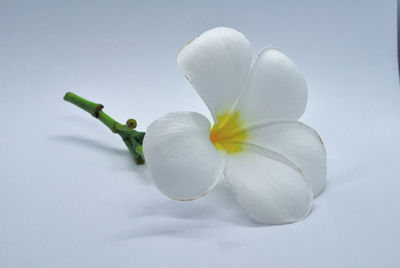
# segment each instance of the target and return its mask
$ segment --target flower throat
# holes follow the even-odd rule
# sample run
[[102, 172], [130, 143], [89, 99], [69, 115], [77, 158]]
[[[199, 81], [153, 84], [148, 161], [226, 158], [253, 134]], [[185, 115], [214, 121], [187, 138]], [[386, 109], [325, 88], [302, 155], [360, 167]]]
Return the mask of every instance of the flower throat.
[[239, 122], [239, 113], [235, 112], [234, 114], [226, 113], [222, 113], [218, 115], [215, 123], [210, 130], [210, 140], [213, 144], [218, 150], [224, 150], [228, 153], [234, 153], [242, 151], [242, 147], [241, 142], [247, 139], [248, 136], [246, 131], [243, 127], [243, 122]]

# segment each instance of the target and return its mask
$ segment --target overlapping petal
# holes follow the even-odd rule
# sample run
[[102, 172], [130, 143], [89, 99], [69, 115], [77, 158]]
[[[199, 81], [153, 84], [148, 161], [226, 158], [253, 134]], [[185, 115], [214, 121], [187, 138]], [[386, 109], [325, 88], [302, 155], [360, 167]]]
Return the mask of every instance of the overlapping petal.
[[180, 68], [186, 77], [191, 83], [210, 110], [215, 120], [218, 114], [225, 111], [230, 111], [240, 91], [243, 87], [246, 79], [249, 72], [252, 59], [252, 54], [249, 42], [244, 35], [233, 29], [220, 27], [205, 32], [187, 45], [181, 50], [177, 57], [177, 62]]
[[201, 97], [211, 112], [215, 121], [217, 121], [217, 116], [223, 113], [240, 111], [240, 120], [247, 124], [263, 122], [271, 120], [297, 120], [304, 112], [307, 100], [307, 86], [303, 74], [292, 60], [278, 49], [271, 47], [264, 48], [259, 54], [253, 66], [251, 68], [251, 52], [249, 42], [244, 35], [230, 28], [219, 27], [205, 32], [182, 49], [178, 55], [177, 62], [182, 71]]
[[246, 130], [248, 137], [247, 142], [266, 148], [281, 154], [290, 160], [303, 171], [305, 176], [309, 179], [312, 185], [314, 196], [318, 195], [323, 189], [326, 183], [327, 165], [327, 161], [325, 148], [321, 139], [317, 132], [308, 126], [300, 122], [294, 121], [274, 121], [269, 123], [254, 125]]
[[247, 80], [246, 84], [239, 97], [234, 111], [240, 111], [241, 120], [247, 123], [256, 123], [271, 120], [285, 119], [292, 120], [297, 120], [304, 112], [307, 100], [307, 88], [305, 80], [302, 73], [290, 58], [277, 49], [270, 47], [266, 47], [259, 54]]
[[256, 146], [244, 144], [245, 151], [238, 154], [229, 155], [225, 172], [225, 179], [232, 190], [236, 195], [237, 200], [241, 207], [253, 218], [259, 222], [269, 224], [281, 224], [294, 222], [300, 220], [306, 216], [311, 208], [313, 197], [312, 187], [310, 183], [301, 171], [290, 160], [279, 154]]
[[214, 187], [223, 174], [225, 163], [225, 155], [222, 151], [217, 151], [209, 139], [209, 132], [210, 124], [207, 118], [198, 113], [190, 112], [177, 112], [168, 114], [159, 119], [154, 121], [148, 128], [143, 143], [144, 156], [149, 166], [151, 173], [156, 185], [161, 192], [172, 198], [182, 200], [189, 200], [197, 198], [205, 194]]

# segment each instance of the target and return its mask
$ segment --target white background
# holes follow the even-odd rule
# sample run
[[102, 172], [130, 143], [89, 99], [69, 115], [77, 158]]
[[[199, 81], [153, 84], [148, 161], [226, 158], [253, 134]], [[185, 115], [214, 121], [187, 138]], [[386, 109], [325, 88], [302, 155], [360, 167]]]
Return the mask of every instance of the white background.
[[[256, 2], [210, 1], [2, 1], [0, 8], [0, 267], [333, 267], [395, 267], [400, 265], [400, 177], [400, 95], [396, 58], [396, 1], [260, 1]], [[254, 55], [265, 45], [277, 46], [296, 62], [305, 74], [309, 88], [309, 101], [303, 121], [317, 130], [323, 139], [328, 153], [328, 183], [324, 192], [315, 201], [311, 214], [303, 222], [279, 226], [259, 226], [242, 212], [229, 192], [219, 187], [203, 198], [193, 202], [179, 202], [166, 198], [153, 186], [146, 166], [135, 166], [122, 141], [91, 116], [61, 99], [68, 89], [82, 96], [105, 105], [105, 111], [121, 122], [134, 116], [138, 122], [138, 129], [145, 130], [150, 123], [167, 112], [185, 110], [201, 112], [211, 118], [204, 105], [178, 69], [175, 59], [179, 49], [190, 40], [204, 31], [217, 26], [228, 26], [243, 32], [252, 44]]]

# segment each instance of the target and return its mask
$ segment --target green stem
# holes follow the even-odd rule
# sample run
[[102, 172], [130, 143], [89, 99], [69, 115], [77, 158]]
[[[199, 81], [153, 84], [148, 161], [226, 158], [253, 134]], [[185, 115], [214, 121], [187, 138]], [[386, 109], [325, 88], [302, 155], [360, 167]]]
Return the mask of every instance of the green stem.
[[[112, 118], [102, 111], [104, 107], [103, 105], [92, 102], [85, 99], [70, 92], [67, 92], [64, 97], [64, 100], [69, 102], [75, 105], [89, 113], [93, 116], [98, 119], [112, 131], [120, 136], [130, 152], [132, 156], [137, 164], [144, 164], [144, 157], [142, 152], [142, 148], [143, 138], [145, 133], [143, 132], [136, 131], [132, 129], [132, 119], [126, 121], [129, 122], [128, 126], [121, 124]], [[136, 121], [133, 125], [136, 126]]]

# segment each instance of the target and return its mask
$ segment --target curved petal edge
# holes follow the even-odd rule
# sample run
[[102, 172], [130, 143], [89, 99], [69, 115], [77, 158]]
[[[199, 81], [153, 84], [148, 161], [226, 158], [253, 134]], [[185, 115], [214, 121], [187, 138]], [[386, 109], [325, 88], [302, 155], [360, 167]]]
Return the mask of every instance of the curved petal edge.
[[183, 201], [189, 201], [200, 197], [204, 195], [214, 187], [222, 176], [225, 165], [225, 154], [216, 150], [210, 141], [209, 136], [209, 132], [210, 124], [207, 118], [198, 113], [190, 112], [177, 112], [175, 113], [170, 113], [153, 122], [148, 128], [145, 135], [143, 143], [143, 152], [153, 178], [158, 189], [166, 195], [171, 198]]

